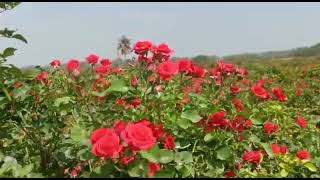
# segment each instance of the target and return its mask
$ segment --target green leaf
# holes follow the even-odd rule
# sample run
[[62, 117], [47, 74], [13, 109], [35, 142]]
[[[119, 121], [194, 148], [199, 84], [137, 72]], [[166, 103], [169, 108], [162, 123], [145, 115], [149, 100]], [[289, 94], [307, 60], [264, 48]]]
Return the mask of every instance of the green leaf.
[[126, 92], [130, 89], [125, 85], [125, 82], [123, 80], [115, 78], [111, 83], [110, 87], [105, 91], [108, 92]]
[[29, 165], [24, 166], [20, 172], [21, 176], [23, 177], [27, 176], [30, 172], [31, 174], [32, 169], [33, 171], [34, 165], [32, 164], [27, 164]]
[[141, 151], [139, 152], [141, 156], [142, 157], [150, 162], [152, 162], [158, 164], [165, 164], [170, 162], [174, 160], [174, 153], [171, 151], [164, 149], [159, 149], [157, 146], [148, 151]]
[[232, 136], [232, 134], [227, 132], [222, 132], [224, 133], [218, 132], [212, 132], [214, 133], [210, 133], [205, 136], [204, 139], [205, 142], [210, 142], [214, 140], [215, 141], [219, 141], [221, 142], [226, 139]]
[[160, 164], [166, 164], [174, 160], [174, 153], [171, 151], [165, 149], [161, 149], [159, 152], [160, 156], [158, 160]]
[[22, 41], [26, 43], [28, 43], [26, 39], [20, 34], [16, 34], [13, 36], [11, 37]]
[[161, 171], [157, 171], [154, 175], [154, 178], [173, 178], [174, 176], [174, 170], [168, 171], [170, 170], [164, 170], [166, 171], [163, 170], [159, 170]]
[[64, 97], [63, 97], [55, 99], [54, 104], [55, 107], [58, 107], [62, 104], [66, 105], [67, 104], [70, 102], [73, 102], [71, 98], [71, 97], [66, 96]]
[[204, 174], [205, 176], [215, 178], [220, 177], [224, 172], [224, 167], [219, 168], [219, 167], [214, 168], [216, 169], [211, 169]]
[[216, 151], [217, 155], [217, 158], [221, 160], [225, 160], [229, 158], [231, 156], [231, 152], [229, 148], [227, 146], [223, 146], [225, 147], [220, 148]]
[[159, 150], [160, 150], [158, 146], [155, 146], [155, 147], [148, 151], [139, 151], [139, 152], [141, 156], [142, 157], [148, 160], [149, 162], [158, 163], [159, 155]]
[[313, 163], [309, 162], [303, 165], [307, 168], [308, 168], [309, 171], [313, 172], [317, 172], [317, 168]]
[[196, 123], [202, 119], [202, 117], [198, 115], [199, 114], [195, 111], [193, 110], [190, 110], [183, 112], [181, 116], [181, 118], [184, 118], [190, 120], [194, 123]]
[[177, 123], [181, 128], [186, 129], [191, 126], [191, 123], [188, 119], [180, 118], [177, 120]]
[[106, 91], [102, 92], [92, 91], [91, 94], [95, 96], [102, 97], [106, 96], [107, 92]]
[[71, 130], [71, 139], [76, 142], [80, 143], [84, 145], [86, 145], [90, 144], [89, 141], [89, 137], [87, 137], [87, 135], [86, 131], [78, 126], [74, 126]]
[[10, 47], [8, 48], [7, 48], [3, 51], [2, 56], [4, 58], [6, 58], [10, 56], [14, 55], [14, 53], [17, 49]]
[[90, 174], [90, 177], [95, 178], [114, 178], [114, 175], [116, 171], [117, 171], [115, 167], [112, 163], [109, 163], [102, 166], [99, 166], [94, 169], [93, 170], [92, 174]]
[[175, 162], [179, 164], [180, 163], [192, 163], [193, 161], [193, 157], [191, 152], [185, 151], [181, 151], [183, 152], [179, 152], [175, 154]]
[[147, 170], [149, 169], [147, 165], [148, 164], [144, 164], [143, 161], [134, 161], [133, 163], [129, 164], [128, 169], [128, 173], [130, 177], [143, 177], [143, 175], [148, 173]]
[[24, 86], [23, 86], [19, 88], [13, 90], [13, 98], [17, 98], [15, 99], [21, 98], [21, 100], [23, 100], [27, 97], [29, 96], [28, 92], [31, 88], [30, 86], [26, 85]]
[[206, 134], [204, 138], [204, 140], [205, 142], [209, 142], [213, 140], [214, 140], [214, 136], [213, 133], [208, 133], [210, 134]]
[[274, 155], [271, 147], [270, 144], [265, 143], [261, 143], [261, 144], [268, 155], [268, 156], [273, 157]]
[[285, 169], [282, 169], [280, 172], [280, 176], [283, 177], [287, 177], [288, 173]]

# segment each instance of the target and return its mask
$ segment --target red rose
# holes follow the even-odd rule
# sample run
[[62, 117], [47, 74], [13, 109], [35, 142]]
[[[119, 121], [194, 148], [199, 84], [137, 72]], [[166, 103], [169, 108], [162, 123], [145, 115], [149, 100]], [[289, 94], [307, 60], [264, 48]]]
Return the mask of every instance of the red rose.
[[259, 151], [252, 151], [250, 152], [245, 152], [242, 158], [245, 161], [247, 161], [251, 163], [257, 164], [261, 162], [263, 157], [262, 153]]
[[126, 103], [127, 102], [123, 99], [117, 99], [115, 103], [116, 104], [122, 106], [120, 105], [125, 105]]
[[299, 88], [295, 90], [296, 95], [303, 95], [303, 93], [302, 89]]
[[89, 55], [87, 58], [86, 56], [86, 60], [89, 64], [93, 65], [97, 64], [100, 57], [99, 56], [95, 54], [93, 54]]
[[219, 86], [221, 86], [223, 81], [223, 77], [222, 76], [218, 76], [217, 80], [216, 78], [215, 80], [215, 84]]
[[153, 136], [158, 140], [160, 140], [161, 139], [163, 135], [165, 130], [162, 124], [158, 124], [156, 125], [152, 124], [148, 119], [142, 119], [137, 123], [141, 123], [149, 127], [149, 129], [150, 127], [153, 133]]
[[251, 120], [247, 119], [249, 120], [245, 120], [244, 126], [247, 128], [250, 128], [252, 125], [253, 124]]
[[73, 176], [73, 178], [78, 176], [80, 172], [77, 168], [74, 168], [71, 172], [70, 174], [72, 178]]
[[216, 68], [211, 68], [210, 71], [210, 77], [212, 78], [216, 78], [220, 76], [221, 76], [221, 72]]
[[287, 153], [289, 152], [287, 151], [289, 151], [287, 147], [283, 146], [281, 146], [280, 149], [281, 154], [284, 155]]
[[151, 42], [147, 41], [140, 41], [135, 44], [133, 49], [136, 54], [140, 54], [141, 55], [145, 54], [152, 49], [154, 45]]
[[242, 83], [248, 87], [250, 87], [250, 80], [246, 79], [244, 79], [243, 78]]
[[243, 77], [247, 76], [248, 74], [248, 73], [247, 69], [243, 68], [237, 68], [236, 72], [238, 73], [238, 76]]
[[53, 67], [56, 68], [61, 66], [61, 64], [60, 60], [54, 60], [49, 64]]
[[241, 87], [237, 85], [232, 85], [231, 87], [230, 85], [230, 90], [232, 94], [237, 94], [241, 92]]
[[181, 59], [177, 61], [179, 69], [180, 74], [181, 73], [185, 73], [188, 74], [192, 72], [192, 67], [191, 69], [192, 62], [190, 60], [186, 59]]
[[299, 116], [298, 118], [297, 116], [296, 123], [302, 128], [307, 128], [308, 127], [308, 123], [303, 117]]
[[266, 122], [263, 127], [265, 132], [265, 133], [269, 134], [269, 135], [278, 131], [279, 130], [279, 126], [276, 124], [270, 122]]
[[131, 80], [131, 84], [133, 87], [137, 87], [139, 83], [139, 79], [137, 77], [133, 77]]
[[46, 82], [48, 79], [47, 75], [48, 77], [48, 72], [44, 71], [45, 72], [41, 72], [36, 78], [37, 81]]
[[277, 97], [280, 102], [284, 102], [287, 101], [287, 96], [286, 96], [281, 88], [273, 88], [272, 91], [273, 94]]
[[114, 128], [114, 129], [117, 135], [121, 135], [121, 133], [126, 127], [126, 123], [121, 120], [119, 120], [115, 123]]
[[142, 123], [138, 123], [134, 124], [128, 124], [126, 128], [122, 131], [121, 136], [122, 140], [123, 138], [127, 144], [131, 144], [135, 147], [144, 150], [148, 150], [152, 148], [156, 143], [156, 139], [154, 136], [151, 128]]
[[108, 59], [102, 59], [100, 62], [101, 65], [106, 66], [110, 66], [112, 64], [110, 60]]
[[158, 46], [153, 48], [153, 52], [158, 55], [165, 56], [170, 56], [173, 52], [174, 51], [170, 49], [167, 44], [163, 43]]
[[141, 100], [139, 99], [135, 99], [131, 101], [131, 104], [135, 107], [139, 107], [141, 104]]
[[149, 161], [148, 165], [150, 169], [148, 175], [149, 178], [152, 178], [156, 172], [160, 170], [161, 169], [160, 165], [150, 162]]
[[91, 143], [92, 141], [93, 148], [92, 150], [94, 155], [98, 157], [102, 157], [109, 158], [109, 157], [113, 158], [117, 158], [123, 147], [122, 147], [120, 143], [120, 139], [112, 130], [104, 128], [105, 129], [99, 129], [94, 132], [93, 133], [91, 136]]
[[167, 134], [164, 140], [163, 145], [164, 143], [164, 148], [169, 150], [173, 150], [175, 149], [175, 145], [174, 136], [173, 138], [172, 134]]
[[301, 160], [307, 160], [311, 158], [311, 154], [307, 151], [305, 150], [301, 150], [297, 152], [297, 157]]
[[97, 68], [96, 69], [96, 73], [102, 76], [107, 76], [109, 74], [110, 70], [110, 66], [102, 66], [104, 65], [101, 66]]
[[261, 99], [267, 99], [271, 96], [269, 94], [264, 88], [261, 84], [259, 84], [252, 86], [251, 89], [255, 96]]
[[218, 70], [225, 74], [229, 74], [235, 72], [236, 68], [235, 69], [235, 65], [231, 64], [228, 64], [221, 61], [218, 61]]
[[126, 166], [135, 159], [135, 156], [131, 156], [129, 157], [123, 157], [120, 162], [122, 164]]
[[220, 126], [222, 121], [226, 118], [227, 115], [226, 112], [218, 112], [216, 113], [210, 117], [210, 121], [213, 126]]
[[123, 68], [120, 67], [112, 69], [112, 73], [117, 75], [121, 74], [122, 70], [122, 69]]
[[233, 119], [231, 123], [231, 125], [232, 129], [236, 131], [241, 132], [251, 127], [252, 123], [250, 120], [246, 120], [240, 117], [237, 117]]
[[148, 119], [141, 119], [141, 120], [137, 122], [145, 125], [151, 128], [152, 124]]
[[193, 66], [193, 76], [197, 78], [201, 78], [205, 77], [206, 71], [207, 73], [206, 69], [196, 66]]
[[106, 89], [105, 88], [109, 87], [110, 83], [111, 85], [110, 81], [108, 81], [103, 78], [99, 78], [93, 85], [93, 89], [95, 92], [98, 88], [102, 89]]
[[211, 126], [216, 127], [225, 128], [229, 127], [229, 123], [226, 119], [227, 114], [225, 113], [227, 112], [220, 111], [222, 112], [218, 112], [214, 114], [211, 116], [209, 121]]
[[245, 120], [244, 119], [240, 117], [237, 117], [233, 119], [231, 123], [232, 128], [237, 131], [241, 132], [245, 130], [244, 124]]
[[274, 154], [280, 154], [281, 152], [281, 147], [280, 146], [276, 144], [272, 144], [271, 147]]
[[165, 130], [162, 124], [157, 124], [159, 125], [149, 125], [149, 126], [152, 130], [154, 136], [157, 140], [161, 139], [163, 135]]
[[171, 61], [167, 61], [165, 62], [164, 62], [160, 64], [159, 63], [158, 70], [158, 75], [159, 75], [161, 80], [167, 81], [171, 79], [172, 77], [178, 73], [178, 65], [175, 63]]
[[236, 173], [232, 170], [230, 170], [228, 171], [224, 174], [225, 179], [226, 178], [231, 178], [236, 176]]
[[92, 145], [96, 143], [100, 138], [110, 131], [109, 129], [105, 128], [101, 128], [96, 130], [92, 133], [91, 138], [91, 143]]
[[77, 60], [72, 60], [74, 59], [70, 60], [67, 64], [67, 68], [70, 73], [74, 75], [78, 75], [80, 72], [80, 62]]

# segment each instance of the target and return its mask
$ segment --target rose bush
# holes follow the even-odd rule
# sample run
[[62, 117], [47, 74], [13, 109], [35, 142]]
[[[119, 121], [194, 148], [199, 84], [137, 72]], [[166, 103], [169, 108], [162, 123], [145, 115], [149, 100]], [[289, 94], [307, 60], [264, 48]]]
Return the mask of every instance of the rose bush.
[[7, 93], [1, 91], [0, 96], [1, 124], [0, 177], [17, 176], [17, 168], [28, 177], [188, 177], [319, 177], [320, 159], [320, 116], [319, 65], [310, 67], [307, 73], [301, 68], [284, 69], [280, 66], [277, 74], [272, 67], [251, 63], [241, 66], [221, 59], [212, 67], [202, 67], [188, 59], [171, 60], [173, 50], [166, 44], [156, 45], [149, 41], [138, 41], [133, 48], [136, 58], [133, 64], [125, 64], [119, 67], [113, 66], [111, 61], [96, 54], [91, 54], [84, 59], [90, 68], [83, 68], [79, 60], [73, 59], [65, 61], [66, 65], [62, 65], [62, 60], [54, 59], [48, 67], [39, 68], [36, 74], [31, 74], [5, 80]]

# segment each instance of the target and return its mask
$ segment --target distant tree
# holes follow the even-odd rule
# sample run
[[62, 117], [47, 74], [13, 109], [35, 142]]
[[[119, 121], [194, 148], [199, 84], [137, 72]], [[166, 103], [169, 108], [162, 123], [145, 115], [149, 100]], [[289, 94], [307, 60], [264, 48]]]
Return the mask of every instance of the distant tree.
[[[11, 64], [6, 64], [7, 61], [9, 57], [13, 56], [15, 52], [17, 49], [13, 47], [8, 47], [2, 51], [1, 49], [0, 52], [0, 97], [3, 92], [10, 101], [11, 101], [11, 97], [8, 92], [5, 82], [7, 82], [19, 77], [22, 75], [20, 69]], [[11, 30], [7, 28], [3, 28], [5, 29], [0, 29], [0, 39], [6, 38], [13, 39], [17, 39], [25, 43], [27, 43], [27, 41], [21, 34], [17, 34], [16, 31], [18, 30]], [[3, 13], [13, 9], [21, 3], [19, 2], [0, 2], [0, 17], [2, 13]]]
[[119, 39], [118, 44], [118, 48], [117, 46], [118, 54], [119, 58], [120, 58], [119, 54], [121, 54], [123, 58], [123, 60], [125, 60], [127, 55], [130, 53], [131, 49], [131, 44], [130, 39], [126, 38], [128, 37], [123, 36]]

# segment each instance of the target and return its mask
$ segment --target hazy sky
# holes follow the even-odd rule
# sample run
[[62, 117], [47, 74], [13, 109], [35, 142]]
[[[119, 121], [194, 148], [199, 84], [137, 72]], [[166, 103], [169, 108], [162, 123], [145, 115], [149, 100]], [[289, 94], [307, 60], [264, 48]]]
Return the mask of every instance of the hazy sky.
[[8, 61], [18, 66], [50, 63], [52, 59], [57, 58], [65, 62], [72, 58], [83, 60], [89, 53], [96, 53], [104, 57], [115, 58], [117, 42], [121, 35], [131, 38], [133, 43], [139, 40], [149, 40], [157, 44], [164, 42], [176, 51], [174, 56], [195, 56], [200, 54], [221, 56], [238, 53], [288, 49], [301, 46], [308, 46], [320, 42], [320, 3], [303, 3], [293, 2], [289, 3], [263, 2], [251, 3], [231, 2], [219, 3], [215, 2], [191, 3], [165, 2], [139, 3], [135, 2], [131, 3], [87, 2], [80, 3], [70, 2], [24, 2], [15, 9], [1, 14], [0, 19], [0, 29], [6, 27], [15, 28], [30, 41], [27, 45], [15, 40], [1, 40], [0, 49], [9, 46], [13, 46], [18, 48], [17, 54]]

